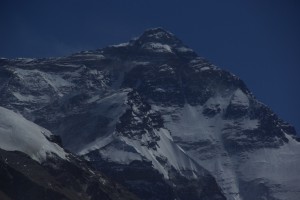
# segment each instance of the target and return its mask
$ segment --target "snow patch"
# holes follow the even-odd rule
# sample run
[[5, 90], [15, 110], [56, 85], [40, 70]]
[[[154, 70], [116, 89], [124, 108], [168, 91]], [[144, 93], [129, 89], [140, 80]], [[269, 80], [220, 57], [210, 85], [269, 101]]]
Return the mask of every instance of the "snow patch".
[[154, 43], [150, 42], [152, 43], [147, 43], [142, 46], [142, 48], [146, 49], [147, 50], [159, 53], [173, 53], [173, 52], [170, 46], [166, 44], [156, 43]]
[[238, 105], [246, 107], [249, 107], [249, 99], [245, 93], [239, 89], [237, 89], [233, 95], [232, 99], [231, 100], [231, 104]]
[[206, 71], [212, 69], [209, 67], [203, 67], [199, 70], [202, 71]]
[[166, 64], [159, 66], [159, 72], [169, 72], [171, 74], [175, 74], [175, 72], [172, 66], [170, 66]]
[[158, 92], [162, 93], [166, 92], [164, 89], [160, 88], [155, 88], [154, 92]]
[[143, 160], [143, 156], [142, 156], [135, 151], [134, 148], [130, 148], [125, 142], [120, 141], [118, 144], [114, 144], [114, 142], [111, 143], [114, 145], [108, 145], [100, 150], [99, 152], [101, 155], [101, 157], [109, 161], [116, 162], [122, 164], [129, 164], [133, 161], [137, 161], [135, 160], [141, 161]]
[[149, 38], [159, 39], [164, 38], [171, 38], [169, 37], [173, 36], [173, 34], [169, 32], [163, 31], [158, 31], [154, 33], [149, 34], [151, 33], [147, 34], [148, 39]]
[[127, 42], [126, 43], [122, 43], [114, 45], [109, 46], [111, 47], [115, 47], [116, 48], [121, 47], [125, 47], [129, 45], [131, 43]]
[[274, 184], [278, 185], [278, 187], [271, 187], [271, 192], [279, 199], [288, 199], [295, 200], [299, 199], [300, 190], [299, 186], [300, 180], [299, 170], [300, 160], [300, 143], [294, 140], [290, 135], [286, 134], [286, 136], [289, 140], [289, 143], [286, 144], [277, 149], [267, 148], [260, 149], [250, 152], [244, 154], [245, 161], [240, 163], [238, 170], [242, 172], [241, 176], [245, 181], [249, 181], [263, 178], [265, 182], [270, 182]]
[[[163, 128], [157, 129], [159, 130], [154, 130], [155, 134], [161, 138], [157, 141], [157, 145], [156, 149], [152, 149], [142, 144], [152, 139], [147, 137], [147, 135], [143, 135], [141, 140], [134, 140], [126, 137], [122, 137], [122, 140], [135, 149], [139, 154], [144, 156], [148, 160], [152, 162], [154, 168], [158, 170], [162, 174], [163, 174], [166, 179], [169, 179], [169, 170], [173, 167], [180, 173], [189, 178], [197, 178], [199, 174], [203, 174], [203, 171], [198, 171], [200, 170], [196, 163], [191, 160], [179, 146], [175, 144], [171, 138], [170, 134], [168, 130]], [[163, 164], [159, 158], [160, 158], [166, 161]]]
[[185, 47], [180, 47], [175, 49], [177, 50], [177, 51], [185, 53], [192, 52], [193, 52], [193, 50], [189, 48]]
[[50, 87], [61, 96], [63, 95], [63, 90], [68, 87], [72, 87], [75, 85], [61, 76], [61, 75], [53, 73], [48, 73], [37, 70], [28, 70], [17, 68], [15, 68], [14, 71], [15, 75], [19, 77], [21, 82], [27, 87], [31, 89], [41, 90], [44, 88]]
[[0, 148], [9, 151], [20, 151], [28, 155], [33, 159], [41, 163], [46, 160], [49, 155], [50, 157], [52, 153], [58, 156], [63, 159], [67, 159], [66, 158], [67, 153], [58, 145], [47, 140], [45, 136], [50, 136], [51, 134], [49, 131], [27, 120], [21, 115], [0, 106]]
[[18, 92], [14, 92], [12, 93], [19, 101], [30, 102], [35, 102], [33, 103], [42, 102], [46, 102], [50, 101], [50, 100], [49, 96], [45, 95], [39, 96], [27, 95], [21, 94]]
[[111, 120], [107, 127], [107, 133], [105, 136], [99, 137], [92, 142], [88, 144], [84, 144], [83, 146], [78, 147], [77, 153], [81, 155], [87, 154], [89, 152], [94, 150], [99, 149], [110, 143], [113, 140], [112, 135], [115, 131], [115, 127], [121, 115], [123, 115], [128, 107], [125, 103], [127, 99], [127, 95], [131, 90], [126, 89], [128, 90], [122, 90], [116, 93], [111, 94], [101, 98], [100, 101], [97, 96], [93, 97], [94, 98], [87, 100], [90, 102], [96, 103], [96, 108], [94, 109], [92, 114], [97, 116], [98, 115], [102, 115], [106, 117], [111, 119]]
[[[231, 158], [227, 155], [223, 145], [222, 144], [222, 138], [221, 131], [226, 123], [222, 118], [222, 114], [229, 103], [230, 99], [230, 95], [226, 97], [216, 96], [209, 99], [204, 106], [193, 106], [186, 104], [183, 108], [173, 107], [167, 107], [153, 106], [154, 109], [161, 112], [165, 122], [165, 127], [169, 130], [176, 144], [185, 150], [188, 155], [213, 174], [226, 195], [230, 199], [240, 199], [238, 181], [236, 178], [235, 170], [233, 166]], [[221, 110], [220, 113], [212, 117], [208, 117], [202, 114], [204, 107], [215, 106], [213, 105], [218, 105]]]

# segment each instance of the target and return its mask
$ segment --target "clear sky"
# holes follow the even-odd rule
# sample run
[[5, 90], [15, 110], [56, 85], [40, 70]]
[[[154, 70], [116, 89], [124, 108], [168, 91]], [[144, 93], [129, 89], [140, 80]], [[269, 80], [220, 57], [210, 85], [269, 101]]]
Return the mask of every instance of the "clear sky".
[[272, 108], [280, 117], [294, 125], [300, 133], [300, 0], [294, 0], [179, 0], [69, 0], [0, 0], [0, 57], [42, 57], [67, 55], [74, 52], [105, 47], [107, 45], [125, 42], [131, 38], [140, 35], [145, 29], [153, 27], [162, 27], [178, 36], [186, 44], [192, 48], [201, 56], [205, 57], [221, 68], [228, 70], [242, 78], [258, 99]]

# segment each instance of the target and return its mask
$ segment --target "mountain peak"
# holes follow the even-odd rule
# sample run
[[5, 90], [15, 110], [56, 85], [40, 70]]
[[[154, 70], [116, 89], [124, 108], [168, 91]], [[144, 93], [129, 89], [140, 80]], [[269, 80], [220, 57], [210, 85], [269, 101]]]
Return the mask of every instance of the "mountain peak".
[[194, 57], [198, 57], [196, 53], [186, 45], [172, 33], [160, 27], [156, 27], [158, 28], [153, 28], [147, 29], [138, 37], [133, 39], [128, 42], [110, 46], [108, 47], [113, 47], [112, 49], [118, 48], [125, 49], [131, 48], [131, 50], [136, 51], [136, 50], [143, 53], [146, 53], [146, 55], [154, 55], [151, 53], [165, 55], [165, 54], [174, 55], [179, 55], [185, 57], [193, 58]]
[[161, 27], [155, 27], [157, 28], [152, 28], [146, 29], [144, 33], [142, 34], [147, 36], [150, 37], [175, 37], [173, 36], [175, 35]]
[[130, 44], [149, 53], [150, 52], [168, 54], [179, 54], [182, 56], [194, 57], [198, 55], [191, 49], [186, 45], [172, 33], [160, 27], [156, 27], [158, 28], [152, 28], [145, 30], [143, 34], [139, 37], [133, 40], [131, 40], [129, 44]]
[[142, 43], [153, 42], [157, 42], [167, 44], [172, 44], [181, 43], [181, 42], [175, 35], [168, 31], [160, 27], [156, 27], [158, 28], [151, 28], [146, 30], [138, 39], [138, 41]]

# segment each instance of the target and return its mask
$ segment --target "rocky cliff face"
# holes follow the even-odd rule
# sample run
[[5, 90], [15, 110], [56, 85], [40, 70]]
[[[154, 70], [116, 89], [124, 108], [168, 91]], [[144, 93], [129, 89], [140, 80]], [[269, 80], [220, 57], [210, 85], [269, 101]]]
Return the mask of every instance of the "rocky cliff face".
[[48, 129], [53, 133], [61, 137], [64, 147], [88, 161], [94, 168], [118, 181], [142, 199], [242, 199], [298, 199], [300, 191], [299, 183], [300, 179], [296, 167], [300, 162], [300, 145], [297, 141], [294, 128], [280, 119], [265, 105], [259, 102], [240, 79], [232, 74], [217, 67], [200, 57], [172, 34], [160, 28], [147, 30], [140, 37], [126, 43], [97, 50], [80, 52], [67, 57], [43, 59], [28, 59], [0, 60], [0, 105], [23, 114], [26, 118]]

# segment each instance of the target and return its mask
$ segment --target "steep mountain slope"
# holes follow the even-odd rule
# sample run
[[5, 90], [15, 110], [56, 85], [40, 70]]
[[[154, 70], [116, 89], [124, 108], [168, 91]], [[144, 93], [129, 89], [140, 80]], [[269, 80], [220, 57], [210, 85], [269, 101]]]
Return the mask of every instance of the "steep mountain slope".
[[19, 151], [23, 152], [28, 155], [34, 160], [41, 162], [46, 160], [48, 156], [54, 155], [59, 157], [62, 159], [66, 159], [67, 153], [57, 144], [53, 143], [50, 141], [53, 136], [49, 131], [27, 120], [21, 116], [7, 109], [0, 107], [0, 136], [1, 140], [0, 142], [0, 146], [3, 150], [10, 151]]
[[0, 198], [3, 199], [64, 199], [121, 199], [136, 199], [134, 196], [102, 175], [94, 172], [81, 160], [75, 157], [70, 153], [65, 152], [58, 144], [54, 143], [56, 138], [47, 130], [27, 120], [20, 115], [0, 106], [0, 177]]
[[224, 193], [227, 199], [298, 199], [300, 191], [297, 167], [300, 163], [300, 144], [297, 140], [294, 128], [280, 119], [266, 106], [258, 101], [239, 78], [230, 73], [216, 67], [190, 49], [172, 34], [160, 28], [148, 30], [139, 37], [126, 43], [92, 51], [85, 51], [61, 58], [0, 60], [0, 105], [22, 113], [25, 117], [61, 136], [64, 146], [74, 153], [80, 155], [96, 168], [120, 182], [133, 192], [143, 199], [224, 199]]

